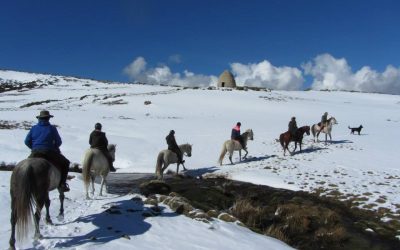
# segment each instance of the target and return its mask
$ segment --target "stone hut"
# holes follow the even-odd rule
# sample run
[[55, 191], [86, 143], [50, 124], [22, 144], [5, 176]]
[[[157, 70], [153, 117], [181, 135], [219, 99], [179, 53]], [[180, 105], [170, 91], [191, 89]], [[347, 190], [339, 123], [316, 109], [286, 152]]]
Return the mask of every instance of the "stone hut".
[[236, 83], [233, 74], [227, 70], [225, 70], [220, 76], [218, 82], [218, 87], [223, 87], [236, 88]]

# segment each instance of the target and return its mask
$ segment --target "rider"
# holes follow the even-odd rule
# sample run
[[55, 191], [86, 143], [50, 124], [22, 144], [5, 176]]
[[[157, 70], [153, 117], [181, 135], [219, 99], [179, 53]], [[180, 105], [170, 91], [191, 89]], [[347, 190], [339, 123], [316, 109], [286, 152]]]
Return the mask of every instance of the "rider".
[[175, 139], [175, 135], [174, 137], [175, 131], [173, 130], [172, 129], [166, 137], [166, 141], [168, 145], [168, 150], [170, 150], [177, 154], [178, 160], [180, 164], [182, 164], [186, 161], [183, 160], [183, 154], [180, 149]]
[[100, 131], [102, 130], [102, 126], [100, 123], [96, 123], [95, 126], [95, 130], [92, 131], [90, 135], [89, 142], [91, 148], [95, 148], [100, 150], [107, 159], [109, 163], [109, 166], [110, 172], [116, 172], [116, 170], [113, 165], [114, 160], [107, 148], [108, 144], [108, 141], [104, 132]]
[[326, 112], [322, 115], [321, 120], [322, 121], [318, 124], [320, 127], [319, 133], [320, 132], [324, 129], [324, 127], [328, 126], [327, 125], [327, 120], [328, 122], [327, 116], [328, 118], [328, 112]]
[[243, 149], [245, 149], [243, 137], [241, 135], [240, 131], [241, 123], [239, 122], [237, 122], [236, 126], [232, 129], [231, 134], [231, 140], [235, 140], [239, 142], [241, 145]]
[[31, 153], [29, 158], [33, 158], [37, 157], [46, 159], [58, 169], [61, 173], [61, 179], [59, 184], [59, 188], [64, 192], [70, 191], [68, 184], [66, 183], [70, 162], [66, 157], [62, 155], [59, 148], [62, 143], [62, 141], [58, 132], [56, 126], [50, 124], [49, 120], [53, 117], [47, 110], [42, 110], [36, 118], [38, 119], [38, 123], [31, 128], [25, 139], [25, 145], [31, 149]]
[[294, 139], [296, 137], [296, 133], [298, 129], [297, 124], [295, 119], [297, 118], [293, 117], [292, 116], [291, 120], [288, 125], [288, 130], [290, 134], [292, 139]]

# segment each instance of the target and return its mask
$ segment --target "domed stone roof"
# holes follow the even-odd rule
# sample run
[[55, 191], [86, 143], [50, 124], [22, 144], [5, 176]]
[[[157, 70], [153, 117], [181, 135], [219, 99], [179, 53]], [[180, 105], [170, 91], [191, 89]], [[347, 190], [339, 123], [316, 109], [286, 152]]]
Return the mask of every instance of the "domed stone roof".
[[223, 87], [236, 88], [236, 83], [233, 75], [230, 71], [226, 70], [220, 75], [218, 82], [218, 87]]

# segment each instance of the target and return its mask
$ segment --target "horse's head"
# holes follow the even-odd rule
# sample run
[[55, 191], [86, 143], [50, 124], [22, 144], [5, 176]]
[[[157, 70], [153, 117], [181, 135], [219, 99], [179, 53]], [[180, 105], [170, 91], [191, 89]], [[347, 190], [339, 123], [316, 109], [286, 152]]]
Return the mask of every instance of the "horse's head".
[[308, 126], [304, 126], [305, 133], [308, 135], [310, 135], [310, 127]]
[[328, 119], [329, 123], [333, 125], [334, 125], [338, 124], [337, 119], [336, 121], [335, 117], [332, 117]]
[[193, 145], [186, 143], [188, 144], [184, 144], [180, 146], [180, 148], [184, 154], [185, 154], [189, 157], [191, 157], [192, 149], [192, 147]]
[[253, 140], [254, 138], [253, 137], [254, 135], [252, 129], [248, 129], [248, 131], [247, 129], [245, 133], [247, 133], [247, 139], [249, 140]]
[[113, 159], [114, 160], [115, 160], [116, 144], [109, 144], [107, 147], [108, 150]]

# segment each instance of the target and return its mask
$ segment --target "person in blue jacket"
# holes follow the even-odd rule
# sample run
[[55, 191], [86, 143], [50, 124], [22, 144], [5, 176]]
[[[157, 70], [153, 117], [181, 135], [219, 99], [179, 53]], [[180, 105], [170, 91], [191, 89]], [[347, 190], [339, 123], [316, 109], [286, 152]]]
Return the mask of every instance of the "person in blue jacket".
[[57, 168], [61, 173], [61, 180], [59, 186], [59, 188], [65, 192], [67, 192], [70, 190], [66, 182], [69, 168], [70, 162], [66, 157], [61, 154], [59, 147], [61, 146], [62, 142], [61, 138], [55, 126], [50, 124], [49, 120], [54, 115], [50, 115], [49, 111], [43, 109], [37, 117], [38, 123], [31, 128], [25, 139], [25, 145], [31, 149], [31, 153], [29, 158], [39, 157], [47, 160]]

